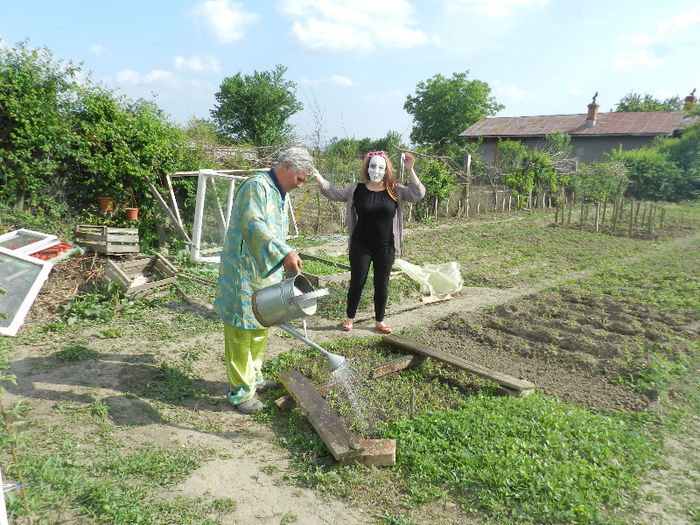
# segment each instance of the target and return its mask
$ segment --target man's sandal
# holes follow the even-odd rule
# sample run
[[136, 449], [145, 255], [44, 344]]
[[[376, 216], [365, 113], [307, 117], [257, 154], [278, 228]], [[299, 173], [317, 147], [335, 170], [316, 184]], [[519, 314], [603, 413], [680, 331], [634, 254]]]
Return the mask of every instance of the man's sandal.
[[375, 330], [376, 330], [384, 334], [391, 334], [393, 331], [390, 326], [386, 325], [382, 326], [375, 326]]
[[342, 327], [343, 331], [351, 331], [353, 328], [354, 327], [353, 322], [347, 321], [345, 322], [344, 322]]

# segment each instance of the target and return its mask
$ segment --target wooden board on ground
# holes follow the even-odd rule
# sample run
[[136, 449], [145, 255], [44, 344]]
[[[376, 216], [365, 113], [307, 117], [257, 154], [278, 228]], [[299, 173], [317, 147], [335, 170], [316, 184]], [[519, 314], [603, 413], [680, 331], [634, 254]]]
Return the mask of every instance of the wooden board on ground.
[[517, 397], [524, 397], [531, 394], [535, 389], [535, 385], [527, 380], [523, 380], [498, 372], [468, 361], [442, 353], [427, 346], [395, 335], [386, 335], [381, 339], [386, 343], [403, 350], [435, 359], [439, 361], [473, 373], [477, 375], [499, 383], [504, 390], [510, 395]]
[[345, 426], [337, 415], [319, 394], [307, 378], [297, 371], [282, 371], [279, 375], [279, 379], [301, 409], [336, 460], [344, 461], [362, 454], [363, 446], [359, 439]]
[[410, 355], [400, 357], [372, 370], [369, 375], [370, 378], [375, 379], [402, 370], [416, 366], [422, 363], [426, 360], [426, 357], [421, 355]]

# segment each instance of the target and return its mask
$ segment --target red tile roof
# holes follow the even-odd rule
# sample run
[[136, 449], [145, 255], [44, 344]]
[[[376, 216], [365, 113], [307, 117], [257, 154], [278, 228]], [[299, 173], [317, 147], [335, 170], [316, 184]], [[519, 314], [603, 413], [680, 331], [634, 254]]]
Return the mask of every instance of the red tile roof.
[[596, 126], [586, 127], [587, 114], [485, 118], [477, 122], [458, 135], [465, 138], [488, 137], [542, 137], [550, 133], [558, 131], [574, 136], [644, 136], [671, 135], [675, 130], [684, 128], [697, 122], [700, 117], [687, 117], [683, 111], [659, 111], [655, 112], [621, 112], [599, 113]]

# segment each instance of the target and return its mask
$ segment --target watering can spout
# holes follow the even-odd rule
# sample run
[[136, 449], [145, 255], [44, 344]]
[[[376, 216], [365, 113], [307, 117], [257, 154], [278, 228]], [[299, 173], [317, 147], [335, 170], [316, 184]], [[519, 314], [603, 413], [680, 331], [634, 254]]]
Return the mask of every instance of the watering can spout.
[[345, 361], [345, 357], [335, 354], [329, 352], [303, 335], [292, 327], [284, 323], [280, 323], [278, 326], [296, 338], [322, 353], [327, 357], [327, 364], [330, 371], [332, 372], [338, 368]]
[[330, 372], [333, 372], [343, 364], [346, 357], [335, 354], [327, 353], [327, 364]]

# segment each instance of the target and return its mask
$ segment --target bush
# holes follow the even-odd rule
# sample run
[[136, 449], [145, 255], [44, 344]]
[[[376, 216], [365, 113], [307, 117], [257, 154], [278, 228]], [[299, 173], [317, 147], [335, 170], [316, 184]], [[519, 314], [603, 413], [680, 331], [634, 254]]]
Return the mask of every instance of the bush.
[[641, 200], [653, 200], [676, 201], [690, 196], [685, 194], [688, 189], [684, 180], [683, 172], [674, 162], [670, 161], [667, 155], [657, 149], [645, 148], [624, 151], [620, 149], [611, 154], [611, 160], [622, 162], [626, 168], [629, 181], [626, 195]]

